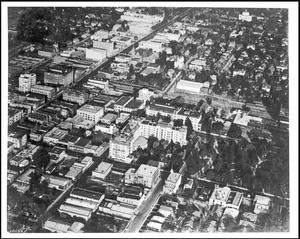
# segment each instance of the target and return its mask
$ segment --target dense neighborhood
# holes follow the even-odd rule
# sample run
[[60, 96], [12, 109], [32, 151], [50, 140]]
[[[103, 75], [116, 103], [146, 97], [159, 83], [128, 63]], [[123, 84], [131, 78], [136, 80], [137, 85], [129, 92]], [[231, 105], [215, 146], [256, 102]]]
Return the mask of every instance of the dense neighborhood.
[[207, 233], [230, 232], [288, 232], [290, 220], [289, 141], [289, 105], [288, 10], [277, 8], [253, 8], [127, 7], [9, 7], [8, 12], [8, 42], [9, 50], [8, 69], [7, 202], [7, 228], [10, 233], [136, 233], [149, 233], [162, 232], [175, 233], [198, 232]]

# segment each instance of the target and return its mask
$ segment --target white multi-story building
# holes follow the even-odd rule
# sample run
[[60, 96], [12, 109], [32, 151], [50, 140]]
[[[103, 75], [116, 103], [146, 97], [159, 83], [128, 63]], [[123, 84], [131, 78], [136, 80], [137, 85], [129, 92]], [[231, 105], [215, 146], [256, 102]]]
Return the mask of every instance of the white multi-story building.
[[118, 135], [113, 139], [110, 140], [109, 155], [109, 157], [123, 160], [134, 151], [134, 142], [138, 139], [141, 134], [141, 130], [139, 125], [138, 124], [138, 123], [130, 121], [124, 128], [119, 135]]
[[143, 164], [141, 164], [139, 168], [136, 170], [132, 168], [128, 169], [128, 170], [125, 174], [125, 183], [130, 184], [142, 184], [147, 187], [150, 188], [155, 185], [158, 181], [160, 177], [159, 169], [156, 167]]
[[165, 182], [165, 183], [163, 187], [163, 193], [170, 194], [175, 194], [179, 188], [180, 184], [181, 184], [182, 176], [180, 173], [175, 173], [172, 171]]
[[37, 85], [35, 85], [31, 87], [31, 92], [39, 94], [46, 95], [48, 99], [53, 97], [55, 94], [55, 88], [47, 86]]
[[104, 114], [104, 109], [103, 107], [95, 106], [87, 104], [86, 104], [81, 107], [82, 108], [77, 109], [77, 115], [79, 115], [83, 116], [85, 120], [89, 120], [94, 121], [95, 125]]
[[105, 49], [108, 57], [110, 57], [112, 55], [114, 48], [114, 42], [110, 41], [95, 41], [94, 39], [93, 44], [93, 46], [94, 48]]
[[107, 53], [106, 49], [92, 48], [87, 48], [86, 51], [86, 59], [90, 59], [98, 61], [102, 61], [103, 60], [107, 57]]
[[22, 92], [29, 92], [32, 86], [36, 84], [36, 74], [34, 73], [24, 73], [26, 74], [21, 74], [19, 78], [19, 91]]
[[174, 143], [178, 142], [180, 145], [184, 145], [188, 142], [186, 141], [187, 133], [187, 128], [186, 126], [178, 127], [173, 127], [172, 124], [164, 123], [166, 122], [153, 123], [146, 120], [145, 120], [140, 123], [141, 129], [141, 135], [147, 138], [150, 136], [153, 136], [159, 139], [159, 140], [164, 139], [169, 141], [169, 142], [173, 141]]

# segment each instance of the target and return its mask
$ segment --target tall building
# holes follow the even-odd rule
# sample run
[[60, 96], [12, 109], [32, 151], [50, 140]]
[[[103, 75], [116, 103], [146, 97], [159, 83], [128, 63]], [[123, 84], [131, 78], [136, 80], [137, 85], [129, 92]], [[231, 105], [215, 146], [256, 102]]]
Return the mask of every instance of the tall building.
[[186, 140], [187, 134], [187, 128], [186, 126], [178, 127], [173, 127], [172, 124], [164, 123], [165, 122], [153, 123], [146, 120], [145, 120], [140, 123], [141, 129], [141, 135], [147, 138], [150, 136], [153, 136], [159, 139], [159, 140], [164, 139], [169, 141], [170, 143], [171, 139], [174, 143], [178, 142], [180, 145], [184, 145], [188, 142]]
[[44, 71], [44, 83], [57, 84], [63, 85], [66, 86], [70, 84], [74, 81], [74, 70], [71, 68], [65, 65], [61, 64], [56, 64], [48, 69], [45, 73]]
[[159, 169], [156, 167], [143, 164], [141, 164], [139, 168], [136, 170], [133, 168], [128, 169], [128, 170], [125, 174], [125, 183], [132, 184], [142, 184], [147, 187], [150, 188], [155, 185], [158, 181], [160, 177]]
[[107, 55], [109, 58], [112, 54], [114, 49], [114, 42], [110, 41], [95, 41], [94, 39], [93, 43], [93, 47], [96, 48], [102, 49], [106, 50]]
[[79, 104], [80, 105], [81, 105], [87, 102], [89, 98], [89, 94], [84, 92], [73, 90], [65, 90], [63, 94], [63, 100], [74, 102]]
[[134, 144], [141, 134], [141, 130], [139, 125], [136, 122], [130, 121], [124, 128], [115, 138], [110, 140], [109, 157], [123, 160], [128, 156], [134, 151]]
[[107, 57], [107, 53], [106, 49], [92, 48], [87, 48], [86, 51], [86, 59], [90, 59], [98, 61], [102, 61], [103, 60]]
[[32, 86], [36, 84], [36, 74], [32, 73], [24, 73], [26, 74], [21, 74], [19, 78], [19, 91], [22, 92], [29, 92]]
[[163, 188], [163, 193], [170, 194], [175, 194], [179, 188], [180, 184], [181, 184], [182, 176], [180, 173], [175, 173], [174, 174], [173, 169], [170, 174], [166, 180], [164, 185]]
[[85, 120], [89, 120], [94, 121], [95, 125], [104, 114], [104, 108], [99, 106], [89, 105], [91, 104], [86, 104], [81, 107], [82, 108], [77, 109], [77, 115], [79, 115], [83, 116]]

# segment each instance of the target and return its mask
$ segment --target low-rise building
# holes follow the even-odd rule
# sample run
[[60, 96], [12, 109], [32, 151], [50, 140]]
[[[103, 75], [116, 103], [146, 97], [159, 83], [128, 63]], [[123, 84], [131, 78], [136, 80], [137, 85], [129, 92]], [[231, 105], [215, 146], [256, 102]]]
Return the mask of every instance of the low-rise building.
[[105, 179], [107, 175], [111, 172], [113, 165], [109, 163], [103, 162], [101, 162], [97, 168], [92, 172], [92, 176], [95, 177], [102, 179]]
[[59, 140], [60, 140], [68, 134], [68, 131], [60, 129], [56, 127], [54, 127], [54, 128], [45, 134], [43, 138], [43, 142], [50, 144], [57, 144]]
[[49, 219], [43, 224], [43, 228], [50, 231], [54, 233], [79, 233], [84, 231], [81, 230], [84, 226], [85, 225], [79, 222], [75, 222], [72, 224], [63, 222], [53, 219]]
[[179, 91], [194, 93], [198, 94], [200, 93], [200, 89], [203, 87], [203, 83], [195, 82], [185, 80], [181, 80], [177, 83], [176, 88]]
[[163, 216], [167, 218], [168, 217], [173, 215], [174, 213], [174, 212], [173, 208], [168, 206], [162, 205], [159, 207], [158, 213], [162, 214]]
[[123, 203], [131, 205], [137, 206], [137, 207], [141, 205], [144, 200], [144, 195], [137, 195], [126, 193], [120, 192], [122, 193], [119, 193], [117, 197], [117, 201]]
[[160, 178], [160, 173], [158, 168], [156, 167], [143, 164], [136, 170], [132, 168], [128, 169], [128, 170], [125, 174], [125, 183], [132, 184], [142, 184], [147, 187], [150, 188], [156, 184]]
[[81, 105], [87, 102], [89, 98], [89, 94], [88, 93], [74, 90], [67, 90], [63, 92], [63, 100], [74, 102], [79, 104], [80, 105]]
[[60, 147], [56, 146], [49, 152], [50, 157], [50, 161], [54, 163], [58, 163], [59, 162], [65, 157], [66, 153], [66, 152], [65, 148]]
[[239, 208], [243, 198], [243, 194], [239, 192], [232, 192], [234, 191], [230, 192], [229, 196], [226, 202], [225, 207], [226, 207], [235, 208], [233, 209], [239, 210]]
[[209, 200], [209, 204], [214, 205], [216, 204], [221, 206], [225, 206], [230, 194], [231, 190], [229, 187], [224, 187], [222, 188], [217, 185], [216, 186]]
[[115, 102], [114, 106], [114, 110], [117, 112], [123, 111], [124, 110], [124, 106], [132, 100], [132, 97], [126, 96], [122, 96], [119, 100]]
[[71, 216], [72, 217], [74, 216], [82, 218], [86, 221], [88, 221], [91, 217], [93, 210], [91, 209], [78, 206], [67, 204], [62, 204], [58, 209], [59, 212], [61, 213], [65, 213]]
[[135, 205], [126, 204], [122, 203], [118, 203], [117, 201], [105, 199], [100, 205], [99, 207], [99, 211], [102, 212], [113, 215], [117, 217], [120, 217], [124, 218], [129, 219], [131, 218], [135, 211], [136, 207]]
[[52, 66], [47, 69], [48, 70], [44, 72], [44, 83], [46, 84], [50, 83], [51, 84], [59, 84], [65, 86], [70, 85], [74, 80], [74, 70], [69, 66], [62, 63], [58, 63], [58, 64]]
[[105, 196], [104, 194], [93, 191], [83, 189], [79, 188], [75, 188], [73, 189], [72, 190], [70, 196], [74, 198], [77, 198], [86, 200], [94, 202], [100, 204], [102, 200], [103, 200]]
[[267, 213], [269, 210], [270, 205], [271, 201], [272, 200], [268, 197], [259, 195], [255, 195], [254, 201], [255, 205], [254, 209], [254, 213], [258, 214], [263, 213]]
[[48, 181], [50, 189], [51, 188], [55, 188], [59, 190], [64, 190], [70, 186], [72, 182], [71, 181], [71, 180], [64, 177], [55, 176], [53, 175], [43, 174], [41, 178], [41, 181], [46, 180]]
[[46, 95], [48, 99], [52, 98], [55, 94], [56, 92], [55, 88], [47, 86], [37, 85], [35, 85], [31, 87], [31, 92], [39, 94]]

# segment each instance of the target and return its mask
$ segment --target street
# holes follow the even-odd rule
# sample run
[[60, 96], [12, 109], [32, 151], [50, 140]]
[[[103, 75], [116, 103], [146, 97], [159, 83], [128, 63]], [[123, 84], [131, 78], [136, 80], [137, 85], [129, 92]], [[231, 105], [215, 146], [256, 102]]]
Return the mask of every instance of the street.
[[163, 186], [162, 180], [161, 179], [157, 185], [157, 186], [146, 201], [142, 203], [138, 209], [137, 210], [136, 216], [133, 216], [133, 218], [129, 223], [127, 227], [124, 231], [124, 232], [129, 233], [135, 233], [139, 231], [142, 226], [158, 200], [160, 196]]

